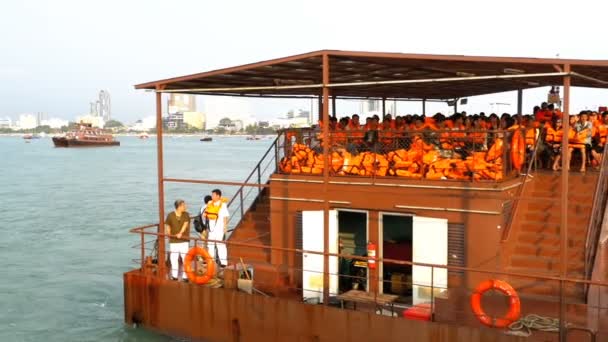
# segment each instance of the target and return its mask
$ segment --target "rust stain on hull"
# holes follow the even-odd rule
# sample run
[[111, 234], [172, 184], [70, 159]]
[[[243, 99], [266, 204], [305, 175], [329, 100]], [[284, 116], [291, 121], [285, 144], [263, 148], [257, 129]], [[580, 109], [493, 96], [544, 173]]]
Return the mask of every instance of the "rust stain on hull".
[[365, 312], [346, 310], [319, 305], [310, 305], [288, 300], [244, 294], [233, 290], [207, 288], [191, 284], [165, 280], [142, 274], [137, 270], [124, 273], [125, 321], [130, 324], [136, 323], [141, 326], [173, 336], [185, 336], [195, 340], [204, 340], [214, 342], [245, 341], [337, 341], [358, 342], [381, 341], [470, 342], [522, 342], [523, 338], [505, 335], [495, 330], [437, 323], [413, 321], [399, 318], [393, 318]]

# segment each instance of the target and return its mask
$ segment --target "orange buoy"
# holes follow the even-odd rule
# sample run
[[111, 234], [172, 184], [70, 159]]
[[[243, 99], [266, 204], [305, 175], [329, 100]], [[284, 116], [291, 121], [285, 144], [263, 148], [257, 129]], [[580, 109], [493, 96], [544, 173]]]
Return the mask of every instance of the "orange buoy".
[[[215, 274], [215, 264], [213, 258], [209, 254], [205, 248], [199, 247], [192, 247], [188, 252], [183, 262], [185, 271], [190, 281], [197, 284], [204, 284], [208, 282]], [[206, 262], [207, 268], [206, 272], [202, 275], [198, 275], [192, 267], [192, 263], [195, 259], [196, 256], [202, 256]]]
[[[519, 297], [513, 287], [504, 281], [491, 279], [482, 282], [478, 285], [473, 294], [471, 295], [470, 302], [472, 310], [475, 315], [481, 323], [487, 326], [497, 328], [504, 328], [509, 326], [510, 324], [519, 319], [521, 312], [521, 306]], [[501, 318], [494, 318], [487, 315], [481, 307], [481, 298], [485, 292], [492, 289], [499, 291], [509, 297], [509, 311]]]

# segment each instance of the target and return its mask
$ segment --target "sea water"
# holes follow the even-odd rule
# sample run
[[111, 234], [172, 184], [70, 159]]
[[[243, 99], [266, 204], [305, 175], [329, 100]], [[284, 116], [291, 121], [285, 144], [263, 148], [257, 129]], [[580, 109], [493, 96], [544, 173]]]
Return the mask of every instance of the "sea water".
[[[139, 236], [128, 232], [133, 227], [158, 222], [156, 139], [141, 140], [134, 137], [119, 137], [121, 147], [83, 148], [54, 148], [50, 137], [26, 143], [21, 137], [0, 137], [0, 260], [3, 271], [0, 277], [0, 341], [173, 341], [168, 337], [124, 325], [122, 273], [139, 266], [133, 260], [139, 257]], [[165, 176], [173, 178], [206, 179], [242, 182], [249, 174], [273, 140], [246, 141], [244, 137], [214, 137], [213, 142], [200, 142], [198, 137], [185, 136], [180, 138], [164, 137]], [[236, 187], [174, 183], [166, 183], [165, 209], [169, 211], [174, 200], [180, 198], [186, 201], [190, 212], [198, 211], [202, 197], [218, 186], [229, 197], [236, 191]]]

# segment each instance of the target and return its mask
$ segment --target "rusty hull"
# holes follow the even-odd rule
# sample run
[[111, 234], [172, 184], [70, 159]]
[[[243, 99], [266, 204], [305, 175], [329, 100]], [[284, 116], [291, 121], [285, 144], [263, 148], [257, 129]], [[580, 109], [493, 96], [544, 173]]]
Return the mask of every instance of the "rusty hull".
[[212, 342], [237, 341], [327, 341], [366, 342], [374, 341], [481, 342], [523, 342], [524, 338], [505, 335], [497, 330], [409, 320], [378, 315], [366, 312], [347, 310], [319, 305], [302, 304], [296, 301], [247, 294], [228, 289], [213, 289], [186, 283], [166, 280], [153, 276], [145, 275], [137, 269], [124, 274], [125, 321], [129, 324], [136, 324], [168, 335]]

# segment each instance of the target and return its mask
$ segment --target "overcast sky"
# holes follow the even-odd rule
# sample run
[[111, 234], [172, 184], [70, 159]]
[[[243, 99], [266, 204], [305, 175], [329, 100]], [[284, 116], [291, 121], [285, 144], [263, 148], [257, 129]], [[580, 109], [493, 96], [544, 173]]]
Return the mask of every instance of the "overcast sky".
[[[395, 1], [264, 1], [110, 0], [98, 1], [76, 0], [4, 0], [0, 9], [0, 116], [16, 117], [20, 113], [41, 111], [53, 116], [69, 119], [86, 112], [101, 88], [111, 92], [113, 117], [128, 122], [154, 113], [153, 94], [133, 90], [133, 84], [326, 48], [375, 51], [510, 56], [552, 57], [595, 59], [608, 59], [608, 48], [606, 16], [608, 7], [605, 1]], [[254, 100], [252, 106], [255, 115], [262, 119], [273, 117], [288, 107], [311, 107], [306, 102], [288, 103]], [[573, 91], [573, 110], [608, 104], [608, 91]], [[491, 110], [490, 102], [513, 102], [513, 94], [475, 100], [466, 111]], [[529, 92], [525, 106], [530, 106], [546, 97], [546, 90]]]

